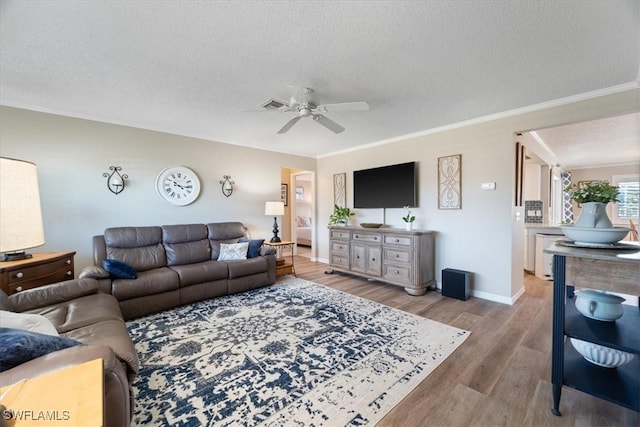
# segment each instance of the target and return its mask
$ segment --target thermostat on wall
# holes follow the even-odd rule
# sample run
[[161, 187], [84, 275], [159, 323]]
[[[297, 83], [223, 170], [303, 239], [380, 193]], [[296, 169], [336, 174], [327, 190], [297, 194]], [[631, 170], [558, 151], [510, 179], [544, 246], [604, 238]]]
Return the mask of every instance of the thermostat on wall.
[[495, 190], [496, 188], [496, 184], [495, 182], [491, 182], [489, 183], [481, 183], [481, 190]]

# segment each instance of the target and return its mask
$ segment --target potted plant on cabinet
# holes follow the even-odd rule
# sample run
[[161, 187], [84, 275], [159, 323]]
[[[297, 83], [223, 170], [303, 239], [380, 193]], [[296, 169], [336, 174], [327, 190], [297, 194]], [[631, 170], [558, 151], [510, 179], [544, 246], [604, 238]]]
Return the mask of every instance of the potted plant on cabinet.
[[624, 227], [613, 227], [611, 221], [607, 215], [606, 207], [609, 202], [618, 202], [619, 189], [605, 181], [600, 180], [585, 183], [571, 184], [564, 189], [573, 201], [579, 203], [582, 209], [578, 218], [573, 226], [562, 226], [563, 233], [577, 244], [584, 245], [610, 245], [620, 241], [631, 229]]
[[404, 208], [407, 209], [407, 214], [401, 219], [405, 222], [405, 226], [406, 230], [411, 230], [414, 222], [416, 218], [413, 214], [412, 216], [410, 209], [409, 211], [409, 206], [405, 206]]
[[329, 216], [329, 225], [339, 225], [346, 226], [352, 216], [356, 214], [347, 207], [341, 207], [337, 205], [334, 205], [334, 209], [333, 213]]
[[576, 227], [611, 228], [612, 224], [606, 213], [606, 205], [610, 202], [618, 202], [619, 189], [615, 186], [611, 185], [606, 181], [592, 181], [585, 183], [571, 184], [565, 188], [571, 199], [580, 204], [582, 210], [575, 224]]

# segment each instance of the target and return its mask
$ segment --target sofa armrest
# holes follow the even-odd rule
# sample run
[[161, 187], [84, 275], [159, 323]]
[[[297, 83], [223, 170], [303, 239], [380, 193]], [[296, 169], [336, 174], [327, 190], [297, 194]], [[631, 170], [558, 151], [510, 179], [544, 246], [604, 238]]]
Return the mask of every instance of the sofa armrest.
[[110, 277], [110, 273], [100, 267], [96, 266], [85, 266], [81, 271], [78, 277], [81, 279], [86, 278], [101, 279], [105, 279]]
[[108, 346], [104, 345], [79, 345], [50, 353], [46, 355], [36, 358], [0, 373], [0, 386], [13, 384], [23, 379], [28, 379], [47, 374], [68, 367], [87, 362], [99, 358], [103, 359], [105, 373], [114, 368], [116, 363], [120, 363], [112, 349]]
[[277, 250], [275, 247], [267, 246], [265, 245], [260, 248], [260, 256], [275, 255], [277, 254]]
[[74, 279], [26, 290], [10, 295], [8, 299], [11, 306], [15, 311], [21, 312], [45, 306], [67, 301], [84, 296], [97, 293], [99, 292], [99, 283], [94, 279]]

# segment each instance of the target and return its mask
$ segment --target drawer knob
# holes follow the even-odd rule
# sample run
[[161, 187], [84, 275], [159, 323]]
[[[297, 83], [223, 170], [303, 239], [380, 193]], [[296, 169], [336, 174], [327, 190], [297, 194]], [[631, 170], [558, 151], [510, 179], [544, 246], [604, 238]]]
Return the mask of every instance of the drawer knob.
[[374, 240], [377, 240], [379, 238], [376, 236], [375, 235]]
[[360, 257], [358, 256], [356, 256], [356, 259], [360, 259]]
[[396, 258], [399, 258], [399, 254], [396, 254]]
[[68, 265], [72, 264], [71, 263], [71, 260], [68, 259], [64, 262]]
[[399, 270], [396, 270], [396, 274], [399, 274], [400, 273]]
[[20, 279], [24, 277], [24, 274], [22, 272], [18, 272], [16, 275], [17, 278]]
[[20, 292], [23, 291], [23, 287], [22, 286], [18, 286], [16, 289], [16, 292]]
[[356, 233], [355, 238], [359, 238], [359, 234], [358, 236]]
[[401, 241], [398, 239], [396, 239], [396, 243], [399, 243]]
[[71, 271], [67, 271], [66, 274], [68, 276], [72, 276], [72, 272]]
[[372, 258], [372, 262], [375, 262], [377, 260], [374, 258]]

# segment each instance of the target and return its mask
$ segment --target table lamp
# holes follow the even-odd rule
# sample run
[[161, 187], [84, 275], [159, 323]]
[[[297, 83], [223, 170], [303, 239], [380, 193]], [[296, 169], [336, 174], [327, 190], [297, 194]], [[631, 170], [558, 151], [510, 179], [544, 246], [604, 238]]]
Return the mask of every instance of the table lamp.
[[0, 261], [10, 261], [31, 258], [31, 254], [26, 253], [25, 249], [37, 247], [45, 244], [36, 165], [30, 162], [7, 158], [0, 158], [0, 203], [2, 207], [0, 211], [0, 254]]
[[277, 216], [284, 216], [284, 203], [276, 201], [267, 201], [265, 204], [265, 215], [275, 216], [274, 217], [273, 236], [270, 241], [273, 242], [282, 242], [278, 234], [279, 229], [278, 228], [277, 220]]

